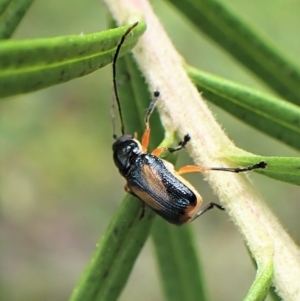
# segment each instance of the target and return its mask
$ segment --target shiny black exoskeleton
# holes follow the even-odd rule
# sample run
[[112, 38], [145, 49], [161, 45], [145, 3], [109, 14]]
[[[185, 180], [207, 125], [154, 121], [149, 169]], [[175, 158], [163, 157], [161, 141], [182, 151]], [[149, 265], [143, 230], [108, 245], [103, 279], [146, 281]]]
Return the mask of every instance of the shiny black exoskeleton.
[[114, 161], [119, 170], [120, 174], [126, 179], [127, 183], [125, 188], [127, 192], [131, 193], [145, 202], [156, 212], [162, 217], [171, 223], [180, 225], [191, 219], [190, 212], [198, 206], [198, 201], [202, 200], [197, 198], [201, 196], [195, 194], [192, 189], [183, 183], [182, 179], [174, 175], [174, 168], [171, 164], [151, 154], [143, 152], [140, 143], [130, 135], [124, 135], [117, 139], [113, 145], [113, 155]]

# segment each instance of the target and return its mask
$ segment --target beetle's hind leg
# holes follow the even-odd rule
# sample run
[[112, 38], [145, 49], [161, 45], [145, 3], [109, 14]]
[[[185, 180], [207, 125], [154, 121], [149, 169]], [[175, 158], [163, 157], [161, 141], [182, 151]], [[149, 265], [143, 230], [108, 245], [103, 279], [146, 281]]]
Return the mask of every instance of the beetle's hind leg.
[[242, 168], [238, 168], [218, 167], [204, 167], [193, 165], [189, 165], [181, 167], [177, 172], [179, 174], [189, 173], [194, 172], [215, 171], [223, 171], [237, 173], [250, 171], [256, 169], [263, 169], [267, 167], [267, 163], [265, 161], [261, 161], [256, 164]]
[[222, 206], [216, 203], [211, 202], [211, 203], [208, 204], [200, 211], [189, 220], [189, 222], [192, 222], [193, 221], [201, 215], [208, 211], [209, 210], [214, 208], [215, 207], [221, 210], [225, 210], [226, 209]]
[[263, 161], [261, 161], [253, 165], [245, 167], [246, 168], [232, 168], [214, 167], [210, 168], [210, 170], [223, 171], [238, 173], [243, 172], [250, 171], [256, 169], [263, 169], [267, 167], [267, 162]]
[[[238, 173], [243, 172], [250, 171], [255, 169], [266, 168], [267, 164], [265, 161], [260, 161], [259, 163], [243, 168], [237, 168], [217, 167], [204, 167], [192, 165], [183, 166], [177, 171], [176, 172], [178, 175], [187, 173], [196, 172], [202, 172], [215, 170], [218, 171], [224, 171]], [[212, 202], [208, 204], [200, 211], [197, 214], [191, 217], [192, 218], [188, 221], [190, 222], [194, 220], [207, 211], [215, 207], [221, 210], [225, 210], [225, 208], [218, 204]]]
[[179, 151], [185, 147], [190, 140], [191, 138], [189, 134], [188, 134], [184, 136], [183, 140], [179, 142], [178, 146], [174, 147], [163, 147], [157, 148], [154, 150], [152, 152], [153, 155], [158, 156], [163, 152], [168, 151], [172, 153], [178, 151]]
[[144, 120], [145, 122], [146, 128], [143, 134], [142, 139], [142, 148], [144, 152], [146, 152], [149, 144], [150, 132], [150, 128], [149, 121], [150, 117], [154, 110], [156, 104], [159, 97], [160, 93], [159, 91], [155, 91], [153, 94], [153, 98], [149, 106]]

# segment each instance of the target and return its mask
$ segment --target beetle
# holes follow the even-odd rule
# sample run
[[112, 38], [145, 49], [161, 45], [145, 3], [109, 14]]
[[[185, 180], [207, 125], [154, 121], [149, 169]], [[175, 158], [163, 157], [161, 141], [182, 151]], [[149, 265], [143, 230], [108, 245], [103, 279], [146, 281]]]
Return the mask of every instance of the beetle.
[[120, 173], [126, 179], [125, 191], [134, 195], [153, 209], [156, 213], [169, 222], [176, 225], [181, 225], [193, 221], [201, 215], [214, 207], [224, 210], [224, 208], [218, 204], [212, 202], [208, 204], [200, 211], [203, 200], [197, 190], [185, 179], [181, 175], [187, 173], [214, 170], [238, 173], [266, 167], [267, 163], [263, 161], [245, 168], [208, 167], [203, 167], [192, 165], [184, 166], [176, 171], [173, 165], [169, 162], [158, 157], [165, 151], [174, 152], [179, 151], [184, 148], [191, 138], [189, 135], [185, 135], [182, 141], [175, 147], [161, 147], [154, 149], [150, 154], [147, 151], [150, 135], [150, 129], [149, 120], [160, 94], [159, 91], [155, 91], [151, 102], [145, 116], [145, 129], [140, 143], [134, 135], [125, 134], [125, 131], [116, 81], [116, 65], [119, 52], [126, 37], [138, 24], [138, 22], [130, 26], [124, 34], [117, 46], [113, 59], [113, 84], [115, 97], [118, 107], [121, 123], [121, 131], [122, 135], [119, 138], [114, 132], [113, 137], [115, 141], [112, 146], [114, 162]]

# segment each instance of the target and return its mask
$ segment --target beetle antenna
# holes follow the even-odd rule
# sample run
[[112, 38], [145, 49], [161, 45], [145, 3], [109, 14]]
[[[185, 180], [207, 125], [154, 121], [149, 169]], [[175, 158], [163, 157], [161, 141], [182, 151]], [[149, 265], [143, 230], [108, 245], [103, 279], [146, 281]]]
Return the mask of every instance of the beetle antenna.
[[[126, 30], [126, 31], [119, 42], [117, 46], [115, 54], [114, 54], [112, 66], [113, 68], [113, 88], [115, 97], [118, 107], [119, 114], [121, 123], [121, 132], [123, 136], [125, 134], [125, 130], [124, 123], [122, 115], [120, 102], [117, 88], [116, 79], [116, 64], [117, 60], [122, 44], [123, 44], [126, 37], [138, 24], [138, 22], [136, 22]], [[116, 135], [114, 131], [113, 133], [113, 137], [115, 140], [117, 136]], [[115, 129], [114, 120], [113, 123], [113, 132]], [[113, 101], [112, 109], [114, 109], [114, 103]], [[114, 116], [114, 114], [111, 115]]]
[[116, 131], [115, 114], [115, 99], [113, 95], [112, 97], [111, 108], [110, 112], [112, 123], [112, 127], [113, 137], [116, 141], [117, 138]]

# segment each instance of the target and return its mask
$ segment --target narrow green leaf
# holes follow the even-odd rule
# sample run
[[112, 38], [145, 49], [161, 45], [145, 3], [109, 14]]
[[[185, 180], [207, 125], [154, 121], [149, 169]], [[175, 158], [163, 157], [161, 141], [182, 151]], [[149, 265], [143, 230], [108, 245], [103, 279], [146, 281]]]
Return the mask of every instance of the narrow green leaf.
[[[265, 261], [264, 262], [266, 263], [264, 267], [261, 266], [259, 270], [258, 265], [258, 264], [252, 256], [250, 251], [248, 247], [246, 247], [247, 250], [251, 260], [256, 270], [256, 276], [254, 281], [248, 293], [247, 294], [246, 298], [249, 297], [253, 296], [255, 301], [260, 300], [257, 296], [255, 300], [255, 292], [262, 292], [261, 296], [263, 296], [262, 300], [265, 300], [266, 296], [271, 296], [271, 298], [275, 301], [279, 301], [281, 300], [275, 292], [275, 288], [276, 287], [272, 286], [272, 282], [274, 275], [274, 265], [272, 256], [270, 256], [270, 260], [268, 262], [267, 257], [267, 255], [264, 256]], [[242, 301], [251, 301], [246, 299]], [[265, 291], [265, 295], [264, 297], [264, 293]]]
[[111, 221], [104, 235], [101, 239], [91, 260], [79, 282], [72, 294], [70, 301], [87, 301], [104, 300], [102, 301], [116, 300], [127, 280], [136, 258], [144, 243], [148, 235], [152, 222], [154, 216], [153, 212], [149, 208], [145, 208], [145, 213], [142, 219], [140, 201], [133, 196], [127, 195], [123, 201], [120, 207]]
[[25, 14], [31, 5], [33, 1], [34, 0], [7, 0], [3, 1], [0, 4], [0, 39], [7, 39], [12, 35], [14, 31], [17, 27]]
[[203, 281], [199, 267], [197, 252], [194, 245], [193, 236], [190, 225], [179, 227], [169, 224], [161, 218], [157, 218], [154, 223], [152, 230], [152, 236], [157, 256], [159, 269], [164, 290], [168, 300], [171, 301], [179, 301], [183, 300], [187, 301], [206, 300], [205, 293], [204, 295]]
[[[170, 301], [183, 300], [191, 301], [196, 300], [206, 300], [204, 289], [204, 282], [200, 268], [199, 261], [199, 253], [196, 249], [194, 243], [192, 230], [189, 224], [179, 227], [170, 224], [158, 217], [154, 222], [152, 230], [152, 238], [154, 243], [162, 285], [166, 296]], [[164, 153], [164, 157], [163, 158], [173, 164], [175, 164], [177, 158], [177, 154]], [[172, 141], [176, 140], [176, 137], [169, 137], [168, 145], [175, 144]]]
[[296, 104], [300, 105], [300, 71], [271, 43], [240, 17], [232, 11], [220, 0], [168, 0], [202, 32], [227, 51], [227, 53], [244, 65], [257, 76], [260, 78], [274, 90], [288, 100]]
[[[120, 294], [126, 283], [136, 259], [148, 236], [152, 221], [155, 216], [153, 210], [146, 206], [144, 207], [142, 202], [133, 196], [127, 195], [121, 205], [110, 224], [99, 244], [94, 255], [80, 281], [74, 290], [70, 300], [73, 301], [89, 301], [94, 300], [105, 301], [116, 300]], [[117, 61], [117, 81], [122, 111], [124, 119], [126, 133], [133, 134], [136, 132], [142, 133], [145, 127], [143, 120], [146, 110], [150, 102], [149, 93], [141, 76], [131, 57], [127, 56]], [[163, 136], [162, 127], [160, 132], [153, 132], [152, 145]], [[151, 119], [151, 123], [160, 123], [156, 118], [155, 114]], [[145, 217], [141, 218], [143, 207], [145, 211], [144, 216]], [[140, 110], [137, 108], [145, 108]], [[116, 116], [116, 120], [120, 116]], [[119, 133], [117, 126], [116, 130]]]
[[0, 0], [0, 16], [4, 13], [8, 6], [13, 0]]
[[265, 94], [259, 92], [242, 85], [240, 85], [188, 66], [187, 71], [190, 77], [196, 85], [198, 89], [206, 99], [215, 104], [242, 121], [252, 126], [274, 138], [288, 145], [300, 150], [300, 107], [278, 98]]
[[[109, 30], [94, 34], [71, 36], [23, 41], [5, 41], [0, 44], [0, 97], [9, 96], [38, 90], [52, 85], [59, 84], [90, 73], [110, 63], [115, 52], [115, 48], [128, 26], [124, 26], [118, 28]], [[121, 50], [122, 55], [134, 47], [139, 37], [145, 30], [145, 23], [140, 23], [127, 38]]]
[[271, 256], [270, 260], [265, 266], [258, 269], [257, 274], [253, 283], [249, 291], [243, 301], [261, 301], [265, 300], [272, 282], [274, 271], [273, 261]]
[[241, 150], [237, 150], [231, 153], [227, 153], [226, 157], [233, 161], [237, 164], [241, 166], [248, 166], [259, 162], [264, 160], [268, 164], [266, 169], [261, 169], [255, 171], [261, 173], [271, 178], [292, 184], [300, 185], [300, 157], [277, 157], [259, 156], [248, 153]]

